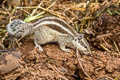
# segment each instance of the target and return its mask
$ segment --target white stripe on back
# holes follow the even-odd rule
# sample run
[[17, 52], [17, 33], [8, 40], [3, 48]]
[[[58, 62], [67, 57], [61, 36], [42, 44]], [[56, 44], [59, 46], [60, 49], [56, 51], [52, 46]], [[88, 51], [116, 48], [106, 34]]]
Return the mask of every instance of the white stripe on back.
[[[62, 29], [69, 33], [70, 35], [74, 36], [74, 34], [68, 29], [62, 25], [57, 22], [53, 21], [44, 21], [36, 25], [33, 29], [37, 29], [39, 27], [47, 24], [50, 25], [54, 25], [58, 26]], [[45, 19], [45, 18], [44, 17], [44, 19]], [[48, 18], [47, 17], [47, 19], [48, 19]]]

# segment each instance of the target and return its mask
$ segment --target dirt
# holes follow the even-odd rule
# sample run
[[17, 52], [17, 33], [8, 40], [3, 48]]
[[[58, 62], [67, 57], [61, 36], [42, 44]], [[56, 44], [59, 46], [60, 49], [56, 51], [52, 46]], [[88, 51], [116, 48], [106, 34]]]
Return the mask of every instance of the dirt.
[[[12, 64], [16, 64], [14, 65], [8, 65], [2, 74], [4, 74], [1, 76], [1, 80], [17, 80], [15, 79], [21, 80], [25, 80], [23, 79], [30, 80], [55, 80], [59, 79], [68, 80], [83, 80], [87, 78], [85, 75], [83, 77], [83, 71], [82, 73], [81, 68], [79, 65], [78, 60], [74, 51], [72, 49], [70, 53], [68, 53], [62, 52], [59, 48], [57, 44], [49, 44], [44, 46], [44, 51], [39, 53], [37, 49], [34, 49], [34, 46], [33, 41], [29, 41], [22, 45], [20, 49], [19, 49], [22, 54], [22, 57], [17, 64], [14, 62], [18, 62], [14, 58], [10, 58], [9, 63]], [[92, 55], [83, 55], [80, 57], [81, 61], [83, 67], [85, 72], [94, 80], [104, 77], [110, 78], [108, 77], [110, 77], [114, 78], [120, 74], [119, 69], [120, 71], [120, 56], [114, 57], [110, 55], [110, 53], [98, 51], [92, 51]], [[11, 66], [12, 68], [13, 69], [9, 70], [8, 66]], [[3, 66], [2, 64], [0, 67], [0, 69], [2, 65]], [[6, 72], [7, 69], [7, 74]]]
[[111, 16], [111, 15], [107, 13], [103, 13], [102, 15], [96, 18], [96, 22], [95, 20], [93, 24], [94, 35], [95, 33], [95, 37], [94, 40], [95, 38], [97, 39], [92, 41], [96, 42], [100, 43], [98, 44], [105, 43], [104, 46], [105, 46], [109, 49], [115, 49], [115, 46], [112, 45], [114, 45], [113, 42], [114, 40], [116, 42], [119, 49], [120, 49], [120, 16], [119, 15], [115, 15]]
[[[6, 53], [4, 55], [0, 56], [0, 73], [1, 75], [9, 72], [15, 69], [19, 66], [20, 66], [19, 59], [17, 58], [21, 56], [21, 54], [22, 53], [16, 52], [11, 54], [9, 53], [10, 54]], [[14, 55], [15, 53], [16, 57], [14, 57]], [[18, 55], [20, 55], [20, 56], [16, 56]]]

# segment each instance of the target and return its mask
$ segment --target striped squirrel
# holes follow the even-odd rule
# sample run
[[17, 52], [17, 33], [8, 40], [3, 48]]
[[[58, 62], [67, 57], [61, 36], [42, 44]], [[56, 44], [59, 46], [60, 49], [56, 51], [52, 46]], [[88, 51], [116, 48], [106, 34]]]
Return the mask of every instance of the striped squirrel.
[[33, 23], [26, 23], [19, 19], [14, 20], [10, 23], [7, 26], [7, 31], [10, 36], [17, 37], [22, 37], [32, 34], [34, 34], [34, 39], [35, 47], [39, 49], [41, 51], [43, 51], [43, 48], [40, 46], [43, 45], [47, 43], [55, 42], [58, 43], [59, 46], [61, 50], [66, 52], [70, 52], [71, 51], [67, 48], [65, 47], [71, 47], [77, 49], [85, 54], [87, 54], [91, 53], [89, 44], [88, 43], [84, 37], [83, 34], [80, 34], [75, 31], [73, 27], [63, 20], [59, 18], [52, 16], [48, 17], [45, 17]]

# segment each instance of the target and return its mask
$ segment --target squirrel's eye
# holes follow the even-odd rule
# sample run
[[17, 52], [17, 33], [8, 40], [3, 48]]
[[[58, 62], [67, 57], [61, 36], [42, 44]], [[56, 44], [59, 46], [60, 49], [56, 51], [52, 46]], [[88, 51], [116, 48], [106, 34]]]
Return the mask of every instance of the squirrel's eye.
[[77, 39], [73, 39], [76, 41], [77, 41]]
[[82, 36], [79, 36], [79, 39], [82, 39]]

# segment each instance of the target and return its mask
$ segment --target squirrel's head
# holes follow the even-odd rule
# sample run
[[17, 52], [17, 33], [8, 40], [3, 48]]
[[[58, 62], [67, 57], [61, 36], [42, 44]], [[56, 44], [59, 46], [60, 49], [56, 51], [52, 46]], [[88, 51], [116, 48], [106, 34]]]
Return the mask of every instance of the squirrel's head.
[[19, 26], [22, 24], [25, 24], [25, 22], [19, 19], [16, 19], [12, 21], [7, 25], [7, 31], [10, 36], [20, 37], [23, 30], [23, 27]]
[[85, 54], [91, 54], [90, 48], [89, 44], [86, 39], [85, 39], [83, 34], [80, 34], [74, 37], [72, 42], [73, 44], [77, 49]]

